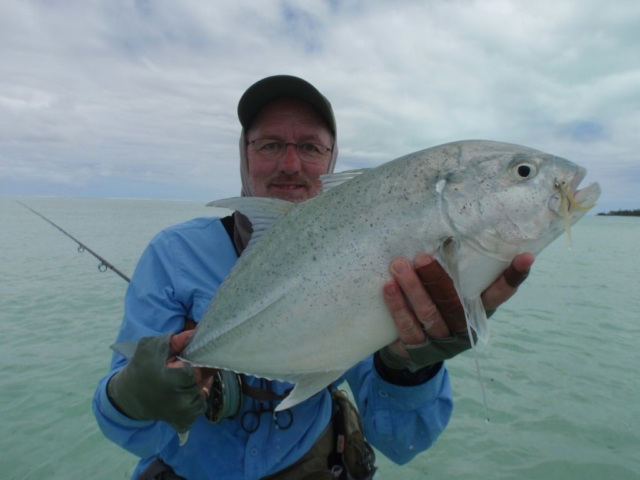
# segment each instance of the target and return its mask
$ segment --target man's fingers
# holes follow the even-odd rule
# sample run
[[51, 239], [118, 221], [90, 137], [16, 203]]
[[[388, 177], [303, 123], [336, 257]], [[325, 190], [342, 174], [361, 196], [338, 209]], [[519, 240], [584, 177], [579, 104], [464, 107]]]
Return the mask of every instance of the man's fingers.
[[210, 377], [205, 379], [198, 382], [198, 384], [200, 388], [199, 394], [206, 400], [208, 399], [213, 382], [213, 379], [214, 378]]
[[182, 352], [182, 351], [186, 346], [188, 342], [195, 332], [192, 330], [187, 330], [180, 333], [172, 335], [170, 342], [170, 350], [172, 354], [176, 355]]
[[391, 281], [383, 286], [383, 297], [391, 316], [398, 331], [400, 340], [407, 344], [418, 344], [424, 342], [425, 336], [421, 326], [411, 311], [406, 302], [401, 290], [395, 281]]
[[466, 319], [463, 307], [454, 286], [453, 282], [441, 265], [430, 256], [426, 254], [420, 254], [415, 258], [416, 273], [448, 327], [451, 333], [458, 332], [466, 330]]
[[503, 274], [505, 282], [511, 287], [517, 289], [526, 279], [529, 274], [530, 268], [522, 272], [518, 271], [511, 263], [507, 270]]
[[186, 364], [186, 363], [174, 356], [168, 358], [166, 362], [166, 366], [169, 368], [176, 368], [174, 369], [183, 368]]
[[206, 383], [212, 382], [212, 378], [217, 369], [209, 368], [194, 367], [194, 373], [196, 382], [206, 387]]
[[390, 271], [394, 279], [399, 286], [406, 297], [408, 304], [407, 310], [413, 313], [413, 317], [419, 321], [415, 328], [423, 329], [430, 335], [436, 337], [445, 337], [450, 335], [450, 331], [435, 305], [409, 261], [403, 258], [397, 258], [391, 262]]

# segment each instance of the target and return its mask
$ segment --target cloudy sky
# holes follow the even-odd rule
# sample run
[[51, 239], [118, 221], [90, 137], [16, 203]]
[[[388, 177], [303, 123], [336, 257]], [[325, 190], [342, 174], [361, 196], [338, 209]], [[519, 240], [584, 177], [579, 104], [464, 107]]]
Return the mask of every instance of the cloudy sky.
[[410, 152], [450, 141], [478, 138], [518, 143], [571, 159], [590, 170], [586, 181], [600, 181], [604, 193], [597, 211], [640, 207], [640, 4], [635, 0], [536, 0], [430, 0], [426, 1], [338, 0], [131, 1], [119, 0], [3, 0], [0, 6], [0, 195], [50, 195], [186, 199], [206, 201], [236, 195], [240, 190], [236, 146], [240, 129], [236, 114], [237, 101], [245, 89], [261, 77], [285, 72], [308, 79], [330, 99], [337, 115], [340, 151], [339, 169], [374, 166]]

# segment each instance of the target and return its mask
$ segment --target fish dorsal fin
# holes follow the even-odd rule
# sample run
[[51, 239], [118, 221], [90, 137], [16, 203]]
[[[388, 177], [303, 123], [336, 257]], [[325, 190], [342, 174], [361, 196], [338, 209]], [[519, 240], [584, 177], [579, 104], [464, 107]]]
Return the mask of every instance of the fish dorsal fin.
[[331, 189], [344, 183], [358, 176], [368, 170], [370, 170], [366, 168], [362, 169], [357, 169], [351, 170], [335, 173], [325, 174], [320, 177], [322, 184], [322, 192], [326, 192]]
[[213, 201], [207, 204], [207, 206], [237, 210], [248, 218], [252, 225], [253, 232], [249, 243], [246, 248], [244, 253], [250, 250], [271, 226], [282, 216], [289, 212], [297, 204], [287, 201], [278, 199], [263, 197], [236, 197], [227, 199]]

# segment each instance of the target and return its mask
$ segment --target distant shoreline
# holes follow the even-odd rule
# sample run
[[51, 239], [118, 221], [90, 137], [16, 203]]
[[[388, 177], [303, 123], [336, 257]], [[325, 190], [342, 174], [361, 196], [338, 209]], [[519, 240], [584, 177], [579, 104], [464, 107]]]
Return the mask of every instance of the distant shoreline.
[[640, 217], [640, 209], [637, 209], [633, 210], [622, 210], [610, 211], [607, 213], [602, 212], [597, 214], [599, 216], [635, 216]]

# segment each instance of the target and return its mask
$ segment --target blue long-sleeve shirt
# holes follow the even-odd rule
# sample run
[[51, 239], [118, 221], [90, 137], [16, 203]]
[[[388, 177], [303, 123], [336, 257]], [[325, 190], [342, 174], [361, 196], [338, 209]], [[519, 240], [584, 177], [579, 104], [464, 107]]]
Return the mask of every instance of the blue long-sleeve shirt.
[[[99, 383], [93, 400], [93, 409], [99, 425], [106, 437], [141, 458], [132, 478], [136, 477], [155, 457], [159, 457], [180, 475], [189, 479], [204, 478], [254, 480], [286, 468], [307, 452], [327, 425], [331, 415], [331, 394], [326, 390], [291, 408], [293, 422], [289, 428], [278, 428], [270, 413], [261, 415], [259, 426], [255, 432], [247, 433], [239, 423], [243, 412], [255, 409], [251, 399], [245, 396], [240, 416], [215, 425], [200, 416], [192, 427], [186, 445], [179, 446], [176, 431], [166, 422], [133, 420], [119, 412], [108, 399], [106, 388], [108, 381], [127, 361], [121, 356], [114, 353], [110, 371]], [[186, 317], [199, 321], [216, 291], [238, 259], [226, 230], [218, 218], [198, 218], [162, 231], [149, 244], [138, 263], [125, 297], [125, 314], [117, 341], [136, 341], [143, 337], [183, 331]], [[395, 463], [404, 464], [431, 445], [447, 425], [452, 411], [451, 389], [447, 372], [444, 367], [429, 381], [419, 386], [403, 387], [388, 383], [379, 376], [370, 357], [348, 370], [340, 381], [346, 380], [354, 394], [367, 440]], [[272, 381], [269, 389], [282, 394], [291, 384]], [[259, 379], [247, 376], [250, 386], [260, 386]], [[281, 425], [288, 423], [288, 417], [280, 420]]]

